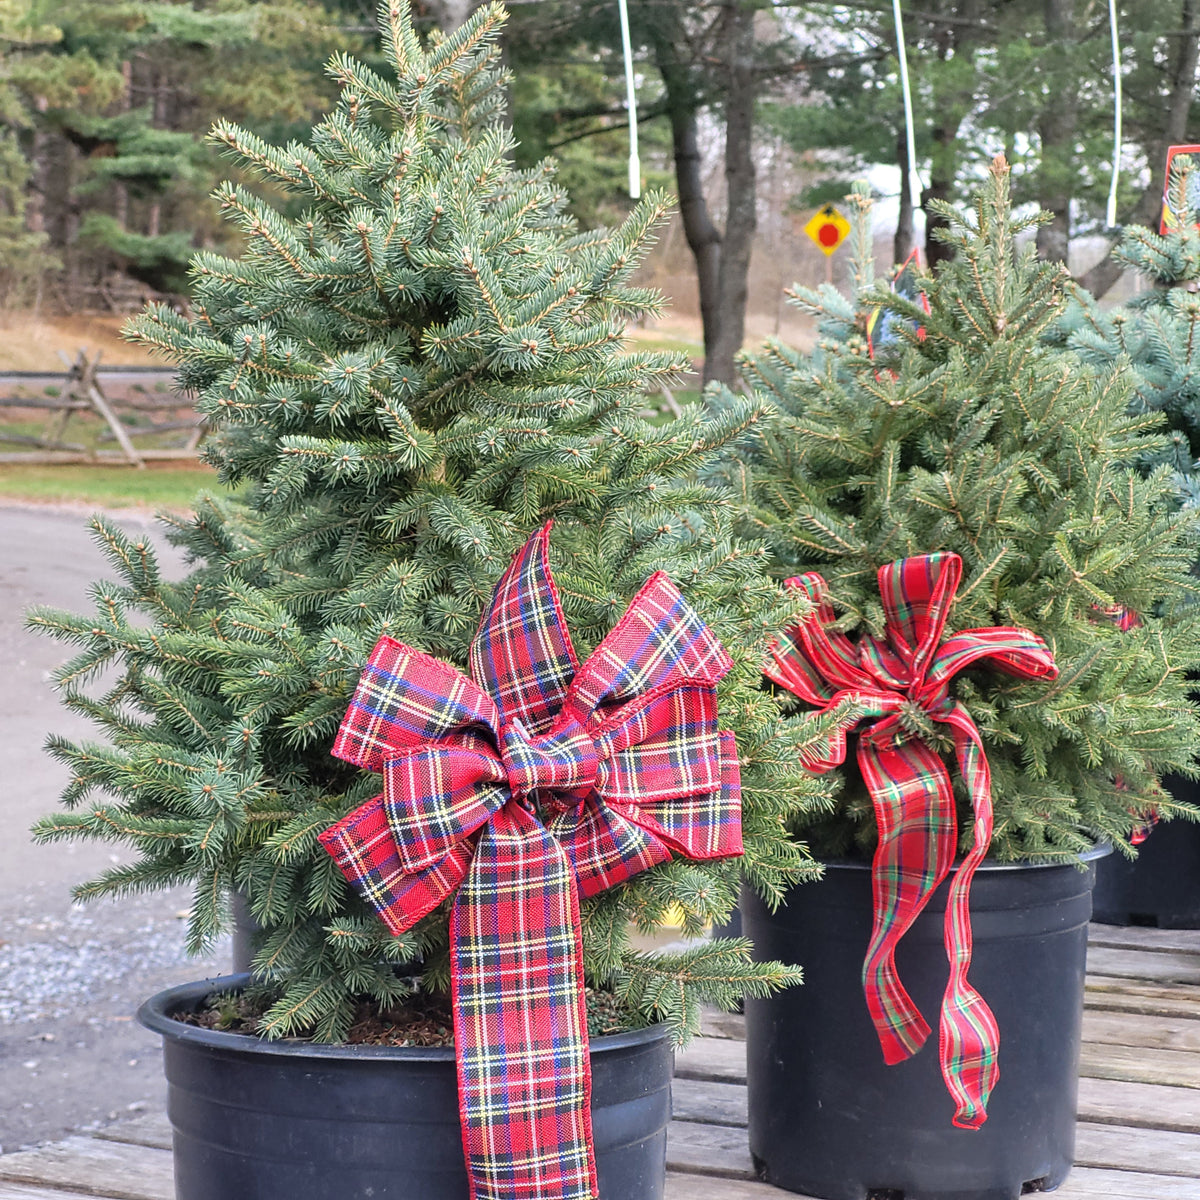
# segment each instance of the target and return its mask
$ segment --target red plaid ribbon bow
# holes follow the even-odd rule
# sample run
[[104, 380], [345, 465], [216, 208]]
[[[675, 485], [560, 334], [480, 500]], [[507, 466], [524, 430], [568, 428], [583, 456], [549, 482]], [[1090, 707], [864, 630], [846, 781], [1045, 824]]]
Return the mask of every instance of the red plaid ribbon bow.
[[402, 933], [451, 895], [452, 990], [461, 1120], [472, 1197], [482, 1200], [580, 1200], [597, 1194], [590, 1121], [590, 1075], [578, 903], [672, 856], [707, 859], [741, 854], [740, 781], [733, 734], [718, 731], [715, 685], [731, 666], [727, 653], [664, 573], [650, 577], [615, 628], [579, 667], [548, 567], [549, 524], [531, 538], [500, 581], [470, 650], [470, 675], [386, 637], [373, 649], [335, 743], [334, 755], [384, 775], [384, 792], [320, 835], [325, 849], [393, 932]]
[[[774, 648], [767, 677], [825, 711], [850, 698], [875, 721], [860, 733], [856, 757], [875, 809], [879, 840], [873, 864], [874, 926], [862, 973], [867, 1002], [887, 1064], [903, 1061], [922, 1047], [931, 1030], [896, 975], [895, 948], [952, 866], [957, 846], [957, 821], [951, 780], [940, 755], [922, 740], [918, 730], [930, 720], [946, 724], [952, 733], [959, 769], [970, 790], [975, 816], [973, 845], [951, 883], [945, 920], [945, 944], [951, 968], [940, 1015], [940, 1059], [943, 1076], [956, 1105], [955, 1125], [975, 1129], [985, 1122], [987, 1101], [998, 1077], [999, 1034], [992, 1011], [967, 980], [972, 948], [968, 895], [975, 870], [988, 851], [993, 825], [990, 771], [977, 727], [966, 709], [948, 694], [955, 674], [985, 659], [1003, 672], [1027, 679], [1053, 679], [1058, 672], [1046, 643], [1026, 629], [1002, 627], [965, 630], [940, 643], [961, 575], [961, 559], [945, 552], [907, 558], [881, 568], [877, 574], [886, 617], [886, 641], [867, 634], [857, 644], [828, 627], [834, 618], [823, 577], [813, 573], [787, 581], [816, 601], [816, 612], [790, 629]], [[806, 766], [821, 773], [845, 762], [846, 734], [841, 728]]]

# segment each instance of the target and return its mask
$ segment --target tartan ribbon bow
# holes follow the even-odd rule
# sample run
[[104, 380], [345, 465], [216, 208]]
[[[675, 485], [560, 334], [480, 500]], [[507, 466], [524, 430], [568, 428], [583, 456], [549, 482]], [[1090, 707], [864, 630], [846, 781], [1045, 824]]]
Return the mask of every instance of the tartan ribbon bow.
[[[1026, 629], [1007, 627], [968, 629], [941, 641], [961, 575], [961, 559], [955, 553], [943, 552], [902, 559], [879, 569], [878, 580], [886, 618], [885, 639], [866, 634], [857, 643], [828, 627], [835, 618], [823, 577], [813, 573], [786, 581], [816, 602], [814, 613], [789, 629], [773, 648], [768, 678], [826, 711], [849, 698], [873, 721], [859, 735], [856, 757], [874, 806], [879, 837], [872, 870], [874, 904], [873, 929], [863, 968], [865, 998], [888, 1065], [914, 1055], [930, 1035], [929, 1027], [898, 978], [895, 965], [896, 946], [951, 869], [958, 843], [954, 793], [944, 760], [920, 735], [930, 720], [947, 725], [952, 735], [959, 769], [971, 795], [975, 818], [973, 844], [949, 887], [944, 936], [950, 971], [940, 1013], [940, 1063], [945, 1083], [955, 1103], [954, 1125], [975, 1130], [985, 1122], [988, 1098], [998, 1078], [999, 1031], [990, 1008], [967, 980], [972, 951], [969, 893], [975, 870], [987, 853], [993, 830], [990, 771], [978, 728], [966, 708], [949, 694], [954, 675], [984, 660], [1003, 672], [1025, 679], [1053, 679], [1058, 672], [1046, 643]], [[846, 730], [840, 727], [804, 764], [820, 774], [842, 764], [846, 755]]]
[[732, 733], [718, 731], [715, 684], [732, 666], [724, 649], [664, 573], [652, 575], [614, 628], [581, 667], [577, 661], [548, 566], [549, 524], [528, 540], [498, 584], [470, 650], [470, 678], [445, 663], [384, 636], [370, 656], [332, 750], [337, 757], [383, 774], [384, 791], [319, 837], [345, 875], [395, 934], [405, 931], [453, 893], [450, 929], [455, 1043], [465, 1156], [474, 1200], [581, 1200], [598, 1194], [591, 1141], [590, 1078], [578, 898], [592, 896], [676, 854], [697, 860], [741, 854], [740, 775]]

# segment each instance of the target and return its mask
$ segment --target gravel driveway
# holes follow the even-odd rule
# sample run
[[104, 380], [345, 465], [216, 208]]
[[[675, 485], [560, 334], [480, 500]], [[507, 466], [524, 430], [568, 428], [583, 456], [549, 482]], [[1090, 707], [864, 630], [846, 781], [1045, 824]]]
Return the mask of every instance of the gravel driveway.
[[[94, 844], [35, 847], [27, 834], [32, 821], [55, 806], [67, 772], [41, 751], [48, 732], [95, 737], [87, 723], [60, 708], [48, 680], [50, 671], [70, 654], [68, 647], [22, 629], [22, 614], [30, 604], [43, 603], [76, 611], [89, 609], [88, 584], [109, 574], [86, 529], [87, 512], [0, 505], [0, 773], [14, 785], [0, 793], [0, 1023], [0, 1151], [7, 1152], [164, 1105], [159, 1040], [132, 1021], [140, 1000], [164, 986], [219, 973], [229, 965], [226, 947], [211, 959], [188, 961], [183, 952], [183, 915], [189, 900], [183, 891], [80, 906], [71, 901], [70, 886], [130, 856], [124, 849]], [[130, 532], [150, 533], [169, 577], [179, 578], [185, 566], [146, 517], [116, 515]]]

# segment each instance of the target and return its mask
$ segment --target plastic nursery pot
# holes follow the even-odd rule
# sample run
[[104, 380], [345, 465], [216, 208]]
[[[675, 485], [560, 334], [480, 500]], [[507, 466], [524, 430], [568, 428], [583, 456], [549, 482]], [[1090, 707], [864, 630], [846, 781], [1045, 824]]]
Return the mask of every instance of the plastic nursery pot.
[[940, 1073], [936, 1024], [948, 970], [943, 944], [946, 883], [898, 945], [898, 975], [935, 1031], [918, 1055], [898, 1065], [886, 1066], [864, 1000], [861, 971], [872, 924], [871, 870], [866, 864], [830, 863], [823, 881], [795, 887], [774, 915], [749, 888], [742, 893], [742, 916], [757, 958], [802, 964], [806, 983], [765, 1000], [745, 1000], [750, 1149], [760, 1176], [777, 1186], [827, 1200], [864, 1200], [869, 1194], [895, 1200], [1016, 1200], [1025, 1191], [1051, 1190], [1066, 1177], [1073, 1160], [1087, 934], [1096, 859], [1110, 851], [1106, 846], [1089, 854], [1088, 867], [984, 865], [975, 877], [970, 898], [975, 951], [970, 979], [992, 1007], [1000, 1027], [1000, 1074], [983, 1127], [973, 1132], [952, 1126], [953, 1105]]
[[[172, 1019], [172, 1013], [197, 1010], [213, 992], [235, 990], [246, 985], [249, 976], [239, 975], [169, 989], [148, 1000], [137, 1013], [140, 1023], [163, 1036], [169, 1116], [173, 1132], [176, 1200], [467, 1200], [469, 1190], [463, 1158], [453, 1049], [319, 1045], [297, 1040], [269, 1042], [247, 1035], [197, 1028]], [[593, 1133], [601, 1200], [662, 1200], [673, 1056], [665, 1028], [657, 1027], [592, 1040]]]
[[[1097, 865], [1097, 878], [1093, 901], [1093, 920], [1106, 924], [1147, 926], [1162, 928], [1200, 928], [1200, 824], [1177, 820], [1157, 825], [1139, 848], [1137, 859], [1132, 861], [1117, 853]], [[1200, 784], [1173, 774], [1163, 778], [1164, 784], [1175, 798], [1200, 804]]]

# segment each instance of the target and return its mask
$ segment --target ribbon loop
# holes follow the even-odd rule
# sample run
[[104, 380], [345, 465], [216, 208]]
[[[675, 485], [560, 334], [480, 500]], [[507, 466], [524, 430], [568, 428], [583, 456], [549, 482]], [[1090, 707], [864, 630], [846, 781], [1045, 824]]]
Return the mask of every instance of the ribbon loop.
[[[886, 619], [885, 637], [864, 636], [855, 655], [849, 639], [826, 628], [834, 617], [823, 578], [813, 574], [787, 581], [820, 602], [816, 612], [787, 631], [773, 649], [767, 677], [826, 712], [850, 697], [867, 716], [857, 744], [857, 761], [873, 803], [879, 839], [872, 867], [874, 923], [863, 970], [865, 998], [887, 1063], [901, 1062], [921, 1048], [931, 1031], [896, 974], [896, 946], [952, 869], [959, 836], [951, 778], [940, 753], [929, 742], [936, 721], [949, 726], [961, 775], [968, 786], [974, 811], [974, 844], [952, 879], [943, 934], [951, 970], [940, 1013], [940, 1060], [943, 1076], [956, 1105], [954, 1124], [977, 1129], [986, 1119], [987, 1100], [998, 1078], [999, 1032], [992, 1012], [967, 979], [972, 950], [968, 892], [976, 869], [987, 853], [992, 834], [991, 781], [979, 731], [966, 709], [949, 696], [950, 683], [957, 673], [983, 660], [1020, 679], [1054, 678], [1058, 672], [1046, 643], [1025, 628], [968, 629], [942, 641], [962, 570], [959, 555], [943, 552], [900, 560], [880, 568], [878, 578]], [[817, 773], [829, 770], [845, 760], [846, 730], [838, 729], [804, 765]]]
[[384, 792], [319, 837], [342, 871], [393, 932], [402, 932], [451, 895], [451, 966], [461, 1118], [472, 1200], [583, 1200], [597, 1195], [589, 1110], [590, 1081], [578, 898], [593, 895], [677, 854], [700, 860], [741, 854], [739, 773], [732, 735], [718, 730], [715, 685], [732, 665], [724, 649], [664, 574], [652, 575], [614, 629], [582, 667], [578, 667], [547, 560], [549, 524], [530, 539], [498, 584], [469, 653], [472, 678], [391, 639], [380, 639], [360, 680], [333, 750], [336, 755], [384, 774]]

